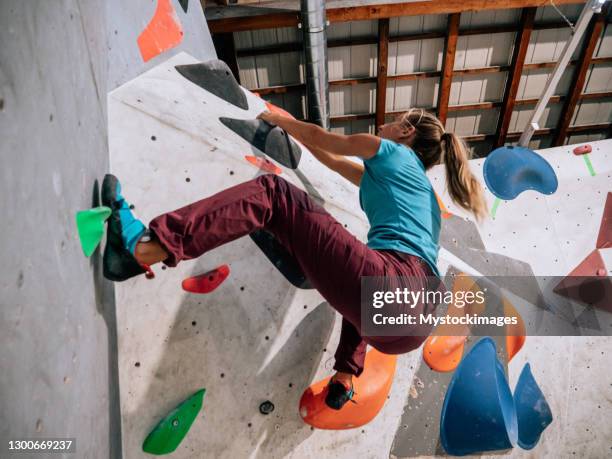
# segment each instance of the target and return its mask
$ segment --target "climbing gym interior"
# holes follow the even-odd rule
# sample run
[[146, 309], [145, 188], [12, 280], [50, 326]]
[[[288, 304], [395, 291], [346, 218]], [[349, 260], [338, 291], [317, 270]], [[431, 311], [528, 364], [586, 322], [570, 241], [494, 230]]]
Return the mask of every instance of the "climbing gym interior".
[[[165, 455], [174, 458], [414, 458], [446, 456], [601, 459], [612, 456], [612, 211], [612, 5], [604, 0], [130, 0], [1, 0], [0, 5], [0, 210], [0, 441], [0, 458], [40, 457], [133, 459]], [[354, 379], [354, 399], [336, 411], [325, 404], [342, 318], [319, 293], [291, 253], [270, 233], [260, 229], [173, 268], [158, 264], [126, 282], [112, 282], [104, 277], [103, 258], [114, 209], [100, 201], [105, 174], [118, 176], [133, 213], [143, 221], [268, 173], [299, 187], [361, 241], [367, 241], [369, 225], [357, 187], [319, 162], [309, 148], [279, 127], [257, 118], [264, 110], [308, 122], [340, 135], [377, 134], [378, 128], [414, 108], [435, 114], [447, 130], [459, 136], [471, 155], [469, 169], [483, 186], [488, 215], [480, 222], [450, 198], [444, 165], [435, 165], [426, 172], [435, 193], [440, 223], [437, 269], [449, 292], [495, 293], [478, 312], [513, 319], [502, 327], [435, 327], [417, 350], [394, 356], [368, 346], [363, 373]]]

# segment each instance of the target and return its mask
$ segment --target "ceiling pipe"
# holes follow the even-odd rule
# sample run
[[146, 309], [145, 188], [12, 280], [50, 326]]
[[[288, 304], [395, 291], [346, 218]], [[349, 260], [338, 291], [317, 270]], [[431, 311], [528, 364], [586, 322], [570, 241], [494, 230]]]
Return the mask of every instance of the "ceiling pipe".
[[329, 90], [327, 56], [326, 23], [325, 0], [301, 0], [301, 22], [299, 26], [303, 30], [304, 51], [306, 74], [307, 102], [308, 106], [307, 119], [329, 130]]

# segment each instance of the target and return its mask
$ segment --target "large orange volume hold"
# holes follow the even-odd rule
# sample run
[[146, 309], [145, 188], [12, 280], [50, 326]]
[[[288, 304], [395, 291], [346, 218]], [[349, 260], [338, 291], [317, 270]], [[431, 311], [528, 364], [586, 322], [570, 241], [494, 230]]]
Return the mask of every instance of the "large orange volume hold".
[[183, 40], [183, 32], [182, 27], [170, 0], [158, 0], [156, 10], [152, 19], [138, 37], [137, 41], [142, 57], [145, 62], [162, 53], [178, 45]]
[[396, 356], [384, 354], [372, 348], [366, 355], [363, 373], [358, 377], [353, 378], [354, 393], [353, 402], [349, 401], [339, 410], [330, 409], [325, 403], [325, 398], [330, 377], [312, 384], [303, 394], [299, 404], [299, 411], [302, 418], [307, 424], [320, 429], [337, 430], [356, 428], [366, 424], [376, 417], [387, 399], [394, 377], [396, 366]]

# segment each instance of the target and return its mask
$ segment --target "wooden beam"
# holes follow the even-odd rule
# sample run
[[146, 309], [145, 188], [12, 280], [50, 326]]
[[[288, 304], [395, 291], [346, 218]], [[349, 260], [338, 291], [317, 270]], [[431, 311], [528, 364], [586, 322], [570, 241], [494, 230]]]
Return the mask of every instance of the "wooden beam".
[[[237, 50], [237, 57], [248, 57], [261, 55], [282, 53], [299, 51], [303, 51], [303, 43], [299, 42], [285, 43], [254, 48]], [[521, 31], [522, 27], [516, 23], [511, 25], [493, 26], [485, 26], [461, 30], [459, 32], [459, 36], [481, 35], [514, 32]], [[331, 48], [364, 45], [373, 45], [378, 43], [378, 37], [369, 36], [341, 39], [333, 39], [327, 41], [327, 47]], [[413, 33], [394, 35], [389, 35], [389, 42], [403, 42], [442, 38], [446, 37], [446, 32], [442, 31], [432, 32]], [[541, 23], [533, 25], [533, 30], [555, 29], [568, 27], [565, 22], [552, 22], [550, 23]], [[527, 64], [533, 66], [530, 68], [542, 68], [554, 66], [555, 62], [550, 63], [545, 63]], [[595, 58], [593, 62], [608, 62], [612, 61], [612, 57]]]
[[568, 134], [587, 133], [593, 133], [598, 132], [605, 131], [612, 127], [612, 123], [608, 122], [609, 123], [602, 123], [582, 125], [572, 126], [567, 129]]
[[306, 86], [300, 83], [300, 84], [289, 85], [285, 85], [273, 86], [261, 88], [255, 88], [251, 89], [252, 92], [256, 92], [260, 95], [277, 94], [283, 94], [295, 91], [304, 90]]
[[437, 115], [443, 125], [445, 125], [447, 117], [453, 71], [458, 37], [460, 18], [460, 13], [453, 13], [448, 16], [447, 31], [447, 35], [445, 39], [444, 54], [442, 69], [442, 75], [438, 94], [437, 109]]
[[428, 72], [419, 72], [407, 74], [392, 75], [388, 75], [387, 78], [390, 81], [410, 81], [423, 79], [437, 77], [441, 76], [441, 71], [430, 71]]
[[581, 94], [580, 99], [583, 100], [596, 100], [607, 99], [612, 98], [612, 91], [605, 91], [607, 92], [586, 93]]
[[559, 124], [553, 140], [553, 146], [559, 146], [564, 144], [566, 139], [569, 127], [586, 81], [586, 76], [598, 41], [601, 35], [606, 18], [607, 8], [604, 8], [601, 13], [594, 16], [585, 35], [583, 48], [574, 73], [570, 87], [570, 93], [565, 102], [561, 112]]
[[358, 78], [353, 78], [334, 80], [330, 80], [329, 83], [330, 86], [352, 86], [360, 84], [377, 83], [377, 77], [360, 77]]
[[378, 127], [385, 123], [386, 102], [387, 82], [388, 52], [389, 36], [389, 18], [378, 19], [378, 49], [377, 72], [376, 95], [376, 107], [375, 132], [377, 132]]
[[229, 33], [213, 34], [211, 35], [218, 58], [226, 63], [232, 72], [238, 83], [240, 83], [239, 70], [233, 33]]
[[284, 43], [268, 46], [264, 46], [255, 48], [247, 49], [241, 49], [236, 51], [237, 57], [248, 57], [264, 55], [283, 53], [292, 52], [298, 51], [299, 52], [303, 51], [303, 44], [300, 42], [293, 43]]
[[[550, 1], [544, 0], [442, 0], [430, 1], [420, 1], [385, 4], [367, 4], [367, 2], [359, 2], [358, 6], [350, 6], [338, 8], [333, 8], [333, 2], [329, 2], [327, 9], [327, 19], [331, 22], [340, 22], [364, 20], [371, 20], [403, 16], [414, 16], [459, 13], [463, 12], [548, 6]], [[252, 5], [250, 7], [242, 6], [243, 15], [228, 14], [225, 16], [220, 8], [216, 7], [204, 8], [210, 33], [218, 33], [284, 27], [297, 27], [300, 21], [299, 11], [295, 9], [283, 9]], [[555, 0], [556, 5], [585, 3], [585, 0]], [[232, 6], [224, 8], [230, 10]]]
[[532, 30], [537, 8], [524, 8], [521, 15], [522, 30], [517, 35], [515, 42], [510, 68], [506, 82], [501, 110], [499, 115], [494, 146], [496, 148], [505, 144], [507, 134], [517, 94]]
[[[458, 105], [451, 105], [447, 108], [449, 112], [457, 112], [471, 110], [483, 110], [495, 108], [502, 106], [502, 102], [483, 102], [481, 103]], [[338, 115], [331, 118], [332, 121], [341, 121], [352, 120], [371, 119], [375, 119], [375, 113], [364, 113], [360, 114], [356, 114]], [[612, 98], [612, 90], [606, 92], [590, 93], [581, 95], [581, 100], [599, 100]], [[538, 98], [532, 98], [530, 99], [520, 99], [515, 101], [515, 106], [536, 105]], [[552, 96], [549, 103], [559, 103], [564, 100], [564, 96]], [[407, 110], [401, 110], [397, 111], [390, 111], [386, 112], [386, 116], [403, 114]], [[587, 125], [586, 129], [595, 130], [602, 130], [602, 125], [597, 124], [593, 125]], [[435, 107], [420, 107], [426, 110], [435, 113]], [[585, 129], [586, 127], [576, 126], [568, 129]], [[492, 138], [497, 134], [485, 134]], [[516, 132], [512, 135], [518, 135]]]
[[[612, 123], [600, 123], [596, 124], [592, 124], [568, 127], [567, 135], [582, 133], [592, 133], [606, 131], [612, 128]], [[474, 134], [476, 135], [462, 136], [462, 139], [467, 142], [476, 142], [488, 140], [492, 140], [495, 138], [495, 134]], [[534, 137], [539, 137], [553, 134], [556, 130], [553, 128], [544, 128], [538, 130], [534, 133]], [[523, 132], [511, 132], [507, 134], [507, 140], [518, 140]]]
[[296, 27], [300, 21], [300, 16], [298, 11], [290, 11], [268, 12], [259, 15], [256, 10], [253, 15], [229, 17], [225, 17], [217, 19], [212, 18], [208, 18], [207, 23], [211, 33], [222, 33], [243, 31], [285, 27]]
[[[339, 8], [327, 7], [327, 17], [330, 22], [339, 22], [386, 18], [402, 16], [414, 16], [440, 14], [452, 14], [470, 11], [476, 11], [508, 9], [545, 6], [549, 5], [549, 1], [545, 0], [440, 0], [436, 1], [422, 1], [381, 4], [369, 4]], [[584, 0], [555, 0], [555, 5], [584, 3]]]
[[[517, 106], [536, 105], [539, 99], [537, 98], [531, 98], [527, 99], [523, 99], [515, 100], [515, 106]], [[558, 103], [564, 100], [564, 96], [551, 96], [550, 100], [549, 98], [549, 103]]]

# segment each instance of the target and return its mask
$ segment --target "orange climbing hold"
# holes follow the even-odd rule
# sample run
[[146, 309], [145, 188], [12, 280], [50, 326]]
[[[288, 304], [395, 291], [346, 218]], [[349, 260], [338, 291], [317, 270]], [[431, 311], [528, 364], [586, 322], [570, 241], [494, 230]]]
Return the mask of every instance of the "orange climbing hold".
[[518, 353], [523, 346], [526, 340], [526, 330], [524, 322], [520, 314], [510, 302], [505, 298], [503, 298], [504, 314], [507, 317], [517, 317], [517, 324], [506, 325], [506, 350], [508, 362]]
[[374, 419], [384, 405], [391, 387], [396, 367], [396, 356], [384, 354], [372, 348], [366, 355], [363, 374], [353, 379], [354, 391], [354, 403], [348, 402], [339, 410], [334, 410], [325, 405], [325, 399], [329, 377], [310, 386], [302, 395], [299, 405], [299, 411], [302, 418], [307, 424], [320, 429], [337, 430], [356, 428], [364, 425]]
[[454, 370], [461, 361], [465, 343], [467, 336], [441, 336], [431, 335], [426, 340], [423, 351], [423, 356], [424, 360], [431, 369], [440, 372], [449, 372]]
[[215, 269], [200, 275], [185, 279], [182, 283], [182, 287], [184, 290], [192, 293], [203, 294], [209, 293], [213, 291], [229, 276], [230, 270], [228, 265], [222, 265]]
[[158, 55], [178, 45], [183, 39], [183, 32], [182, 27], [170, 0], [158, 0], [156, 10], [151, 20], [137, 39], [142, 58], [146, 62]]
[[[467, 337], [470, 333], [469, 327], [465, 325], [449, 325], [445, 324], [437, 327], [433, 334], [426, 341], [423, 350], [423, 359], [431, 369], [440, 372], [449, 372], [454, 370], [461, 360], [464, 349], [464, 345]], [[457, 292], [472, 292], [476, 298], [477, 293], [481, 291], [475, 281], [469, 276], [461, 273], [455, 277], [453, 284], [453, 297], [458, 297]], [[466, 314], [479, 314], [483, 312], [485, 307], [484, 303], [477, 307], [473, 304], [468, 307], [459, 307], [454, 304], [450, 305], [446, 313], [450, 316], [462, 316]]]
[[[449, 372], [455, 370], [462, 358], [465, 342], [470, 332], [469, 326], [457, 325], [440, 325], [426, 341], [423, 348], [423, 359], [431, 369], [440, 372]], [[502, 298], [505, 317], [517, 317], [517, 325], [506, 325], [506, 349], [509, 362], [516, 355], [525, 343], [526, 328], [522, 318], [516, 309], [506, 298]], [[481, 290], [471, 277], [462, 273], [455, 277], [453, 287], [454, 298], [459, 291], [472, 292], [476, 298]], [[480, 315], [486, 311], [486, 303], [481, 304], [472, 304], [463, 308], [458, 308], [454, 305], [449, 306], [447, 314], [457, 316], [465, 314]]]
[[450, 218], [453, 214], [448, 211], [445, 206], [445, 205], [437, 193], [435, 193], [436, 198], [440, 209], [442, 218], [446, 219]]
[[266, 172], [278, 175], [282, 174], [282, 169], [270, 161], [268, 159], [254, 156], [246, 155], [245, 158], [247, 161], [260, 169]]

